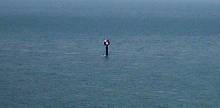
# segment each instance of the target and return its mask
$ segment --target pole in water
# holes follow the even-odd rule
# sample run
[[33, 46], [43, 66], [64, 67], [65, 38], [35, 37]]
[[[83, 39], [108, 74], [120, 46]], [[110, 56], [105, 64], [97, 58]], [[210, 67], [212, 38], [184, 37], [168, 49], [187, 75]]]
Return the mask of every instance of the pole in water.
[[104, 55], [108, 56], [108, 47], [110, 44], [110, 42], [107, 38], [106, 40], [105, 38], [104, 43], [106, 50], [106, 54]]

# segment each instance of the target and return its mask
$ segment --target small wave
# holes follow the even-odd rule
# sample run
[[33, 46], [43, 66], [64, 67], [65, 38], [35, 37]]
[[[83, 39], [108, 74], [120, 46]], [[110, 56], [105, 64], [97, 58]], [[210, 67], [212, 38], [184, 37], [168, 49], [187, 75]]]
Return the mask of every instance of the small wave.
[[71, 52], [69, 53], [63, 53], [66, 55], [72, 55], [81, 54], [76, 52]]

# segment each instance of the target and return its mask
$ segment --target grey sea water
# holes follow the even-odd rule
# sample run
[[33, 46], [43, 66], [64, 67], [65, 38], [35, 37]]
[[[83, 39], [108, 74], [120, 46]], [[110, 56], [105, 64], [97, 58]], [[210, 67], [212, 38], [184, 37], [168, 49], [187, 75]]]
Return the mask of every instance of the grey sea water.
[[[10, 0], [5, 2], [1, 1], [0, 9], [0, 107], [5, 108], [69, 108], [220, 108], [220, 88], [219, 84], [220, 78], [220, 13], [220, 4], [216, 1], [170, 1], [123, 1], [93, 1], [80, 0], [72, 1], [68, 0], [64, 1], [41, 0], [37, 1], [27, 1], [25, 0], [17, 1]], [[109, 38], [111, 42], [109, 58], [104, 56], [105, 50], [103, 44], [105, 38]]]

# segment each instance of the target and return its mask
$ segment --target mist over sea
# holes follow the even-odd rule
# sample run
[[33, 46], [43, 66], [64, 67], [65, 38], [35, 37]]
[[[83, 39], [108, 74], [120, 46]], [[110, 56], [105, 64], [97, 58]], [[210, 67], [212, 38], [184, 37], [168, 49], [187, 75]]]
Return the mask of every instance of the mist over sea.
[[[9, 0], [7, 1], [0, 1], [0, 107], [5, 108], [82, 108], [219, 108], [220, 92], [220, 29], [220, 2], [216, 1], [196, 0], [176, 1], [178, 0], [138, 0], [134, 1], [130, 0], [62, 0]], [[111, 43], [108, 57], [104, 57], [105, 49], [102, 42], [105, 38], [110, 39]]]

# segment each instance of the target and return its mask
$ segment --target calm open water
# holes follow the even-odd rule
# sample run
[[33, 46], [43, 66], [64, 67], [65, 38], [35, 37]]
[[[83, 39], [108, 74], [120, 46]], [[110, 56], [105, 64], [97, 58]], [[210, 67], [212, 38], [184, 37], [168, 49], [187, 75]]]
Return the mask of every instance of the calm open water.
[[[49, 107], [54, 108], [58, 108], [62, 107], [67, 108], [220, 108], [220, 88], [219, 84], [220, 80], [220, 24], [219, 3], [193, 2], [143, 2], [119, 1], [105, 2], [99, 1], [95, 2], [81, 1], [52, 2], [51, 0], [35, 2], [22, 1], [25, 3], [19, 2], [11, 5], [11, 1], [1, 4], [0, 17], [0, 107], [5, 108], [45, 108]], [[104, 56], [105, 50], [103, 44], [105, 38], [109, 38], [111, 42], [109, 58]]]

